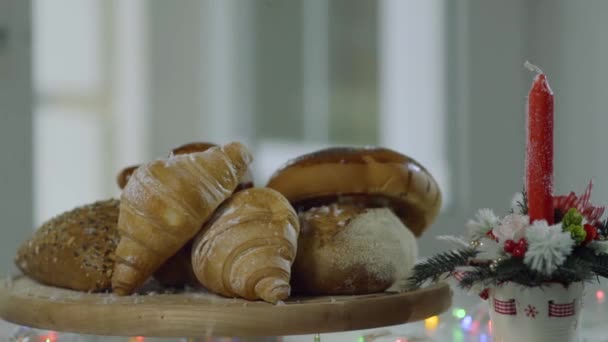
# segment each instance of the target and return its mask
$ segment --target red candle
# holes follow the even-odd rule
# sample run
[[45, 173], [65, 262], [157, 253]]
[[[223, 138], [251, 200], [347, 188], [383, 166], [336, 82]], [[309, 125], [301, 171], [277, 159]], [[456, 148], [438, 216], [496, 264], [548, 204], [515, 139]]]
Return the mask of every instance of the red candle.
[[526, 163], [526, 185], [530, 222], [537, 220], [546, 220], [549, 224], [553, 224], [554, 219], [553, 196], [553, 137], [554, 115], [554, 96], [545, 76], [538, 68], [534, 68], [538, 73], [535, 78], [528, 99], [527, 134]]

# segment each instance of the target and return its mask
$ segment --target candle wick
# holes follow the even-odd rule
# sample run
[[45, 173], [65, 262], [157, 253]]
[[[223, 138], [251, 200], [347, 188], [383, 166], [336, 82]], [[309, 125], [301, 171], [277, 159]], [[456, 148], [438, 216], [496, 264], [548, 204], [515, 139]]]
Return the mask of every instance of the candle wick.
[[524, 63], [524, 67], [525, 67], [530, 70], [530, 71], [535, 72], [538, 74], [544, 74], [542, 70], [537, 66], [533, 64], [528, 61], [525, 61]]

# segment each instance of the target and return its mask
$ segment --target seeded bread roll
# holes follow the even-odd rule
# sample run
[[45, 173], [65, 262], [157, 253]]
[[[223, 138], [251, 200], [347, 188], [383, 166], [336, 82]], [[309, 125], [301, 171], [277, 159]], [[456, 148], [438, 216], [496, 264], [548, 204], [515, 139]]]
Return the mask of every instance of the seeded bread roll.
[[111, 288], [111, 280], [114, 263], [114, 252], [120, 239], [117, 228], [119, 208], [119, 200], [111, 199], [79, 207], [58, 216], [44, 223], [34, 234], [31, 238], [23, 243], [18, 250], [15, 262], [18, 267], [23, 273], [40, 282], [49, 285], [83, 291], [103, 291]]

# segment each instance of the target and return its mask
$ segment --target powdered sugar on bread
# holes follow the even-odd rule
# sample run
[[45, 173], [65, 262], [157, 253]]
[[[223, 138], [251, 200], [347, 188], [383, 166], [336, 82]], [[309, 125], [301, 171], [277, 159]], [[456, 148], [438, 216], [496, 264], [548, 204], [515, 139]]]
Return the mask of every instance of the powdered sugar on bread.
[[303, 292], [331, 293], [363, 293], [383, 291], [393, 284], [402, 283], [407, 277], [415, 262], [417, 254], [417, 244], [413, 234], [389, 208], [365, 208], [361, 206], [340, 204], [312, 208], [300, 214], [302, 232], [301, 243], [296, 260], [296, 282], [303, 285]]

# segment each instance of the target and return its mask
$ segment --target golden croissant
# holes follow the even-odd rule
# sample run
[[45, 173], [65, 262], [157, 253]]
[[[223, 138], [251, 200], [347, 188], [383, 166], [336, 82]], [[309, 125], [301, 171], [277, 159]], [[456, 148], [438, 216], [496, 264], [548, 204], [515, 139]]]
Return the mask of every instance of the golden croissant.
[[290, 296], [290, 273], [297, 249], [297, 240], [299, 232], [299, 220], [293, 208], [280, 193], [268, 188], [252, 188], [237, 193], [224, 203], [196, 237], [193, 244], [192, 261], [194, 272], [199, 281], [209, 290], [228, 297], [240, 297], [250, 300], [261, 299], [268, 302], [275, 303]]
[[216, 146], [203, 152], [173, 156], [167, 159], [154, 161], [138, 168], [134, 173], [122, 193], [118, 225], [121, 238], [116, 251], [116, 260], [112, 280], [112, 286], [115, 292], [120, 295], [130, 294], [153, 274], [164, 262], [195, 236], [217, 207], [233, 193], [241, 178], [247, 171], [251, 156], [245, 146], [239, 143], [231, 143], [220, 148]]

